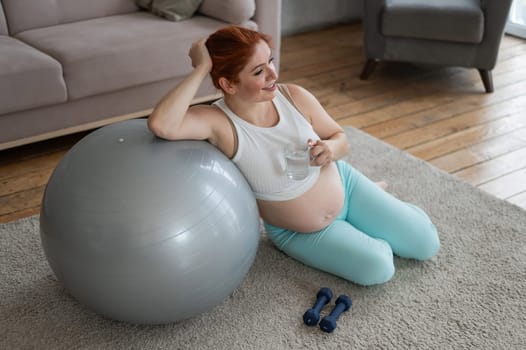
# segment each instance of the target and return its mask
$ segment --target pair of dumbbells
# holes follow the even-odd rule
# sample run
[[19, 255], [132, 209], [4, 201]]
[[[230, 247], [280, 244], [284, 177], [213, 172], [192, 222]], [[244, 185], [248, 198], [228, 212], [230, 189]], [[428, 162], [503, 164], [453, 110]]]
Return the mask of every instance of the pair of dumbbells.
[[[340, 295], [335, 302], [335, 306], [332, 311], [319, 322], [320, 329], [325, 332], [332, 333], [337, 326], [337, 321], [340, 315], [351, 308], [352, 304], [352, 300], [346, 295]], [[304, 323], [309, 326], [313, 326], [317, 325], [320, 318], [320, 313], [322, 308], [329, 303], [333, 296], [332, 291], [328, 288], [324, 287], [319, 290], [316, 297], [317, 299], [313, 307], [306, 311], [303, 316]]]

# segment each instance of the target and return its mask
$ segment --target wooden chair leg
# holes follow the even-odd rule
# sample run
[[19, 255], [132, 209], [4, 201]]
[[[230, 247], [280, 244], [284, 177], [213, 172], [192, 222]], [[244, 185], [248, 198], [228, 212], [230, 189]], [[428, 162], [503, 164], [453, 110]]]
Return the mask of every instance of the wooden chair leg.
[[372, 59], [368, 59], [365, 64], [361, 73], [360, 78], [362, 80], [366, 80], [372, 73], [375, 69], [377, 62], [377, 60]]
[[492, 75], [492, 74], [491, 70], [482, 69], [478, 69], [479, 73], [481, 77], [486, 93], [492, 93], [494, 90]]

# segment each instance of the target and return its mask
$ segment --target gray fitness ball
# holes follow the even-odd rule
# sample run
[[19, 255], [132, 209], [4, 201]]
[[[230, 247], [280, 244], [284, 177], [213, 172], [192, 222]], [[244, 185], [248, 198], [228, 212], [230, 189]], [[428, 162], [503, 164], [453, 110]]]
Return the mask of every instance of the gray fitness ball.
[[213, 146], [203, 141], [164, 141], [157, 138], [147, 129], [146, 120], [131, 120], [104, 127], [90, 134], [77, 143], [64, 157], [53, 172], [44, 194], [40, 219], [41, 240], [46, 257], [56, 276], [76, 299], [98, 313], [110, 318], [134, 323], [155, 324], [179, 321], [202, 313], [219, 304], [238, 287], [254, 261], [259, 241], [259, 217], [255, 198], [246, 180], [234, 164]]

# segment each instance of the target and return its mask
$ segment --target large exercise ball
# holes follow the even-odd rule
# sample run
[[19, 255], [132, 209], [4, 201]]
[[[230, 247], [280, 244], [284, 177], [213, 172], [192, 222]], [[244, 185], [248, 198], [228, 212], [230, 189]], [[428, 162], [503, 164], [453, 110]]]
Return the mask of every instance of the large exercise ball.
[[119, 123], [104, 127], [88, 135], [74, 145], [56, 167], [46, 187], [41, 209], [40, 224], [41, 240], [46, 257], [57, 278], [74, 297], [96, 312], [110, 318], [134, 323], [155, 324], [179, 321], [207, 311], [227, 298], [242, 281], [254, 260], [259, 241], [259, 217], [255, 198], [246, 180], [234, 164], [212, 145], [203, 141], [165, 141], [155, 137], [148, 129], [145, 120], [138, 119]]

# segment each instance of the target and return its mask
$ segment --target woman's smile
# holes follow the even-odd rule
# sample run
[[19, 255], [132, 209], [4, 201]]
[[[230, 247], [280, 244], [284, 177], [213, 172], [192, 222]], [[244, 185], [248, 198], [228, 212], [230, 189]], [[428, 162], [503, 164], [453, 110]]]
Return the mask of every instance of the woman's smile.
[[270, 91], [272, 92], [276, 90], [277, 86], [276, 85], [276, 81], [273, 81], [270, 85], [264, 88], [263, 89], [263, 90]]

